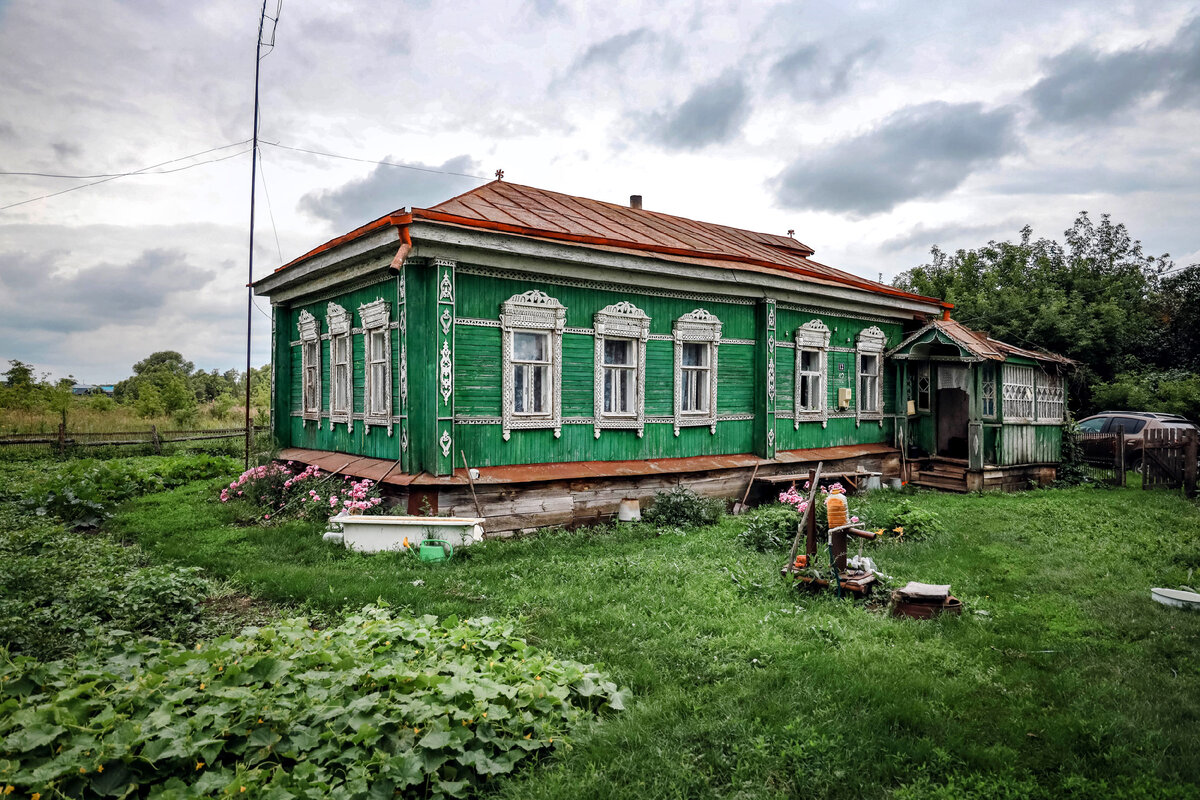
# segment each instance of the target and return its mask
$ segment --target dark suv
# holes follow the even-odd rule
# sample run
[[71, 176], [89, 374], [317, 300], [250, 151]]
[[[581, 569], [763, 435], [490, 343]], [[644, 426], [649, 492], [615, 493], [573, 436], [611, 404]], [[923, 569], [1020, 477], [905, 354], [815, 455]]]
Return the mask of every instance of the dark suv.
[[[1142, 465], [1143, 431], [1147, 429], [1197, 429], [1197, 425], [1178, 415], [1153, 412], [1104, 411], [1079, 421], [1079, 429], [1085, 433], [1116, 433], [1119, 427], [1125, 432], [1126, 462], [1130, 469], [1140, 472]], [[1086, 439], [1084, 445], [1085, 452], [1089, 449]]]

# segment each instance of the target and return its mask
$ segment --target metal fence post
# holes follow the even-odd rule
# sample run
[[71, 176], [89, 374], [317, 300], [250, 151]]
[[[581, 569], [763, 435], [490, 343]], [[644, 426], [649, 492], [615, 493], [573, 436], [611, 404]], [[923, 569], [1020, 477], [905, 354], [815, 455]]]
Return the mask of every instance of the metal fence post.
[[1121, 486], [1126, 486], [1126, 471], [1125, 444], [1124, 425], [1118, 425], [1116, 435], [1115, 462], [1115, 471], [1116, 485]]
[[1184, 448], [1184, 459], [1183, 482], [1185, 495], [1190, 498], [1196, 497], [1197, 491], [1197, 476], [1198, 466], [1197, 462], [1200, 457], [1198, 442], [1198, 432], [1194, 429], [1188, 431]]
[[57, 448], [60, 457], [65, 454], [65, 423], [60, 422], [58, 426]]
[[161, 455], [162, 453], [162, 447], [161, 442], [156, 425], [151, 425], [151, 431], [152, 443], [156, 454]]

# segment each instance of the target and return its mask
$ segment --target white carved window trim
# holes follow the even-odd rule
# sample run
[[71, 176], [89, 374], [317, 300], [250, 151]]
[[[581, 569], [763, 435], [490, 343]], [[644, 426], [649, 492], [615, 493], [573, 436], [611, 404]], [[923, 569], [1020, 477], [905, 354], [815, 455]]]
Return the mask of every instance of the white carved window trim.
[[327, 305], [326, 318], [330, 336], [330, 388], [329, 409], [331, 430], [334, 423], [345, 423], [351, 432], [353, 428], [353, 347], [351, 337], [351, 316], [344, 307], [331, 302]]
[[1037, 404], [1036, 409], [1037, 420], [1053, 422], [1064, 420], [1065, 410], [1065, 392], [1062, 377], [1053, 372], [1042, 371], [1036, 375], [1037, 383], [1035, 391]]
[[916, 394], [915, 401], [917, 410], [927, 412], [931, 410], [932, 385], [931, 371], [929, 362], [917, 362], [916, 367]]
[[1003, 417], [1005, 422], [1033, 422], [1035, 412], [1034, 385], [1034, 367], [1007, 363], [1003, 367], [1002, 379]]
[[[886, 343], [886, 335], [878, 326], [871, 326], [858, 334], [855, 358], [855, 397], [856, 419], [860, 424], [863, 420], [883, 420], [883, 384], [884, 374], [883, 355]], [[874, 378], [874, 384], [869, 393], [874, 408], [864, 408], [863, 386], [865, 378]], [[876, 372], [874, 376], [863, 373], [864, 356], [874, 356], [876, 365]]]
[[320, 428], [321, 396], [322, 392], [320, 323], [308, 310], [300, 310], [298, 327], [301, 343], [301, 403], [303, 421], [315, 420]]
[[[644, 435], [645, 403], [646, 343], [649, 337], [650, 319], [643, 311], [626, 300], [606, 307], [594, 315], [594, 437], [599, 439], [602, 429], [635, 429], [639, 438]], [[604, 411], [605, 357], [605, 343], [607, 339], [630, 341], [633, 347], [634, 398], [633, 411], [624, 413]]]
[[993, 419], [997, 418], [997, 372], [995, 364], [985, 363], [980, 365], [981, 373], [981, 413], [984, 418]]
[[[381, 298], [358, 307], [363, 327], [364, 384], [364, 431], [369, 433], [371, 425], [386, 426], [389, 436], [393, 434], [392, 417], [392, 361], [390, 329], [390, 309], [386, 300]], [[382, 357], [374, 357], [372, 344], [377, 341], [382, 343]], [[376, 367], [381, 374], [382, 387], [376, 387]]]
[[[502, 332], [502, 417], [503, 439], [508, 442], [512, 430], [537, 429], [553, 429], [555, 438], [561, 437], [562, 417], [562, 338], [566, 320], [566, 308], [557, 300], [538, 290], [531, 290], [511, 297], [501, 305], [500, 319]], [[548, 333], [550, 340], [550, 395], [547, 412], [539, 415], [515, 413], [513, 368], [514, 364], [513, 335], [518, 332]]]
[[[718, 363], [718, 348], [720, 343], [722, 323], [717, 317], [704, 309], [696, 309], [673, 322], [674, 349], [674, 433], [678, 437], [681, 427], [708, 426], [712, 434], [716, 434], [717, 410]], [[684, 343], [703, 343], [707, 345], [708, 368], [708, 401], [706, 410], [699, 412], [684, 412], [682, 408], [683, 374], [683, 347]]]
[[[813, 320], [797, 328], [794, 334], [795, 356], [793, 409], [794, 413], [794, 429], [798, 429], [801, 422], [821, 422], [824, 428], [828, 423], [828, 354], [828, 347], [831, 333], [829, 328], [819, 320]], [[810, 386], [810, 395], [816, 399], [816, 407], [804, 409], [801, 403], [802, 383], [806, 378], [812, 383], [816, 384], [815, 388]], [[817, 352], [817, 372], [802, 371], [803, 352]]]

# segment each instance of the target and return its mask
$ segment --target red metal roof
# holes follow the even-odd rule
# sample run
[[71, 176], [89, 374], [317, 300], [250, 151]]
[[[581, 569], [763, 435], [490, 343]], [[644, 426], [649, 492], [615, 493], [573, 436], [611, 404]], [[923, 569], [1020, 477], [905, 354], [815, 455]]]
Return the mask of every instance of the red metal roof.
[[949, 309], [952, 305], [937, 299], [909, 293], [814, 261], [812, 248], [790, 237], [741, 229], [500, 181], [494, 181], [427, 209], [413, 208], [410, 213], [394, 212], [322, 245], [280, 268], [276, 272], [378, 229], [389, 226], [404, 227], [416, 219], [642, 255], [648, 253], [667, 259], [761, 272], [783, 273], [806, 282], [851, 286], [869, 292], [931, 303]]

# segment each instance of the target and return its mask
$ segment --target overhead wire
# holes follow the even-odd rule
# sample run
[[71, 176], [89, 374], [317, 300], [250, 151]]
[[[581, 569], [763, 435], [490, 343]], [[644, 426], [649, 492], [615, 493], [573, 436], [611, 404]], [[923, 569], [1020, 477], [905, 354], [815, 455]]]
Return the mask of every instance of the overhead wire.
[[169, 160], [130, 172], [113, 174], [99, 180], [1, 206], [0, 211], [2, 211], [104, 183], [121, 178], [142, 175], [155, 175], [168, 174], [184, 171], [192, 168], [225, 160], [245, 154], [248, 150], [242, 150], [235, 153], [167, 170], [158, 170], [156, 168], [194, 158], [214, 152], [245, 144], [251, 140], [246, 140], [216, 147], [190, 155]]
[[490, 182], [491, 178], [473, 174], [393, 162], [354, 157], [310, 149], [291, 146], [276, 142], [272, 142], [260, 139], [260, 144], [288, 150], [326, 157], [362, 163], [380, 165], [437, 174], [452, 175]]
[[280, 264], [283, 263], [282, 251], [275, 221], [265, 174], [264, 163], [261, 148], [257, 155], [259, 167], [259, 174], [262, 180], [264, 194], [267, 204], [269, 216], [272, 226]]

